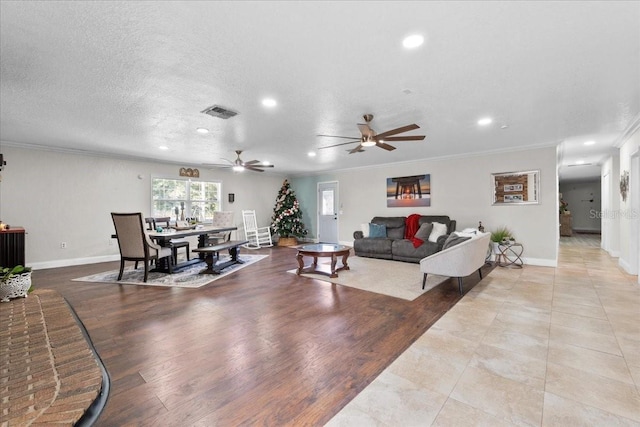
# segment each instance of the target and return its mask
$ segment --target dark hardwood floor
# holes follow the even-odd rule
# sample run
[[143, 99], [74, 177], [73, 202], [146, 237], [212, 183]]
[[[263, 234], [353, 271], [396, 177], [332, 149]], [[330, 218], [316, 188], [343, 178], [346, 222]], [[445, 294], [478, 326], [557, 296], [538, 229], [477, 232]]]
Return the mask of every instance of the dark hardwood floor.
[[[190, 289], [74, 282], [74, 278], [118, 268], [116, 262], [35, 271], [32, 276], [35, 287], [55, 289], [67, 299], [83, 322], [112, 379], [112, 392], [97, 426], [147, 425], [151, 426], [322, 425], [332, 417], [442, 315], [460, 299], [456, 279], [450, 279], [412, 302], [285, 273], [297, 266], [295, 248], [277, 247], [251, 252], [270, 254], [268, 258], [198, 289]], [[465, 278], [465, 293], [478, 282], [478, 274]], [[483, 273], [488, 274], [492, 267], [485, 265]]]

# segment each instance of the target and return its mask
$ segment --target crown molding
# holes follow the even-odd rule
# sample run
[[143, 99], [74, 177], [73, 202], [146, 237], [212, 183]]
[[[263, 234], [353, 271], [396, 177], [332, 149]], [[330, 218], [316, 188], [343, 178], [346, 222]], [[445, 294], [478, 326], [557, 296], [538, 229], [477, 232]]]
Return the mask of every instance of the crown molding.
[[630, 123], [627, 127], [620, 135], [615, 141], [613, 145], [617, 148], [621, 148], [628, 139], [637, 132], [640, 128], [640, 113], [638, 113], [634, 119]]

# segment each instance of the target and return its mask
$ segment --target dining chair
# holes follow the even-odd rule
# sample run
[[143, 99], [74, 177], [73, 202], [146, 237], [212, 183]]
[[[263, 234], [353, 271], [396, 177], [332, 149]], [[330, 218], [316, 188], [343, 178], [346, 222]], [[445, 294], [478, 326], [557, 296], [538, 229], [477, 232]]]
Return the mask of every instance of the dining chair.
[[145, 216], [144, 221], [147, 225], [148, 230], [153, 230], [154, 232], [156, 228], [155, 223], [155, 219], [150, 217], [146, 217]]
[[[212, 226], [217, 227], [232, 227], [234, 224], [234, 211], [216, 211], [213, 213]], [[206, 240], [207, 245], [214, 245], [222, 242], [226, 242], [230, 240], [231, 236], [231, 231], [208, 234], [207, 241]]]
[[[186, 258], [189, 262], [190, 258], [189, 240], [182, 238], [180, 239], [170, 239], [169, 246], [171, 247], [173, 255], [173, 263], [177, 265], [177, 250], [180, 248], [186, 248]], [[154, 219], [154, 230], [159, 225], [165, 228], [169, 228], [171, 219], [170, 217], [158, 217]]]
[[111, 214], [115, 229], [121, 257], [119, 274], [117, 280], [121, 280], [123, 273], [125, 261], [144, 261], [144, 282], [147, 281], [150, 263], [152, 261], [158, 262], [160, 259], [167, 258], [169, 272], [172, 273], [171, 262], [172, 252], [170, 248], [161, 246], [153, 242], [145, 231], [142, 213], [116, 213], [112, 212]]
[[249, 249], [257, 249], [261, 247], [266, 247], [273, 246], [270, 227], [258, 227], [257, 224], [255, 210], [243, 210], [242, 213], [245, 235], [245, 239], [250, 242], [243, 246]]

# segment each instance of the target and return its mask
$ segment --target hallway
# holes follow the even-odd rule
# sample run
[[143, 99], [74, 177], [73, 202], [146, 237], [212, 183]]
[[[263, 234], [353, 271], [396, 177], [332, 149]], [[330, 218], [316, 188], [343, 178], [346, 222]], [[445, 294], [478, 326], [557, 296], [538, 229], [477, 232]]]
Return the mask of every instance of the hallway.
[[617, 261], [600, 248], [600, 235], [577, 234], [561, 238], [558, 268], [526, 266], [522, 269], [496, 268], [327, 424], [333, 426], [375, 425], [494, 426], [640, 425], [640, 325], [638, 321], [640, 294], [636, 276], [627, 275], [617, 266]]

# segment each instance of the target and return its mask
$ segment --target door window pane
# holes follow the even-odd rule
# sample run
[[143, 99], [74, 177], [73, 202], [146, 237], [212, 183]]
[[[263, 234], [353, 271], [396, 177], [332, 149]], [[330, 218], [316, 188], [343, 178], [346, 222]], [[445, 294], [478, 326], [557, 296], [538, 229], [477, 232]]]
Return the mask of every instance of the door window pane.
[[335, 215], [334, 204], [334, 194], [333, 190], [322, 190], [322, 215]]

